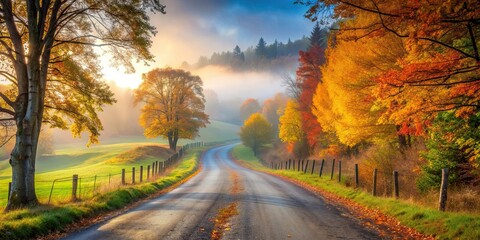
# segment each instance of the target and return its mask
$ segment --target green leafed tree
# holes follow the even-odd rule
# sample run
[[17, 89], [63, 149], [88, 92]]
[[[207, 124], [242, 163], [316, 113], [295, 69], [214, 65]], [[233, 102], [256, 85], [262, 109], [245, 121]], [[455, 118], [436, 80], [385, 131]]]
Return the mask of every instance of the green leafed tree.
[[200, 127], [205, 127], [208, 122], [208, 115], [204, 113], [205, 107], [205, 100], [202, 87], [203, 83], [200, 77], [191, 75], [190, 72], [168, 68], [156, 69], [142, 75], [143, 81], [139, 87], [135, 91], [135, 103], [141, 102], [145, 104], [141, 110], [140, 123], [144, 128], [144, 135], [152, 138], [160, 136], [169, 140], [169, 149], [176, 150], [177, 141], [181, 138], [193, 139], [198, 136], [198, 131]]
[[274, 131], [271, 124], [259, 113], [254, 113], [246, 120], [240, 130], [240, 137], [244, 145], [251, 148], [256, 156], [261, 147], [272, 142], [274, 138]]
[[0, 121], [5, 131], [3, 135], [13, 134], [16, 143], [11, 154], [10, 163], [12, 167], [12, 189], [6, 210], [13, 209], [38, 203], [35, 191], [35, 164], [39, 135], [43, 123], [47, 123], [51, 126], [71, 130], [74, 136], [78, 136], [85, 131], [90, 133], [89, 143], [97, 142], [102, 125], [96, 113], [106, 104], [112, 104], [114, 101], [112, 93], [104, 82], [100, 81], [100, 69], [97, 55], [92, 48], [101, 46], [103, 51], [110, 51], [114, 57], [111, 64], [118, 66], [122, 65], [133, 72], [132, 60], [152, 60], [153, 58], [148, 49], [151, 45], [151, 37], [157, 32], [149, 22], [148, 11], [163, 12], [165, 7], [156, 0], [131, 0], [127, 1], [107, 0], [32, 0], [24, 1], [0, 0], [0, 77], [9, 84], [0, 94]]

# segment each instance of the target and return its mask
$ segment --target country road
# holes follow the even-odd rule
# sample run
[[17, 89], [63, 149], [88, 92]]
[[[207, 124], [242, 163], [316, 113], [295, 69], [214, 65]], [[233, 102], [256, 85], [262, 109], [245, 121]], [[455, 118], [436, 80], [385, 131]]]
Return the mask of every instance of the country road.
[[326, 203], [322, 199], [307, 191], [291, 183], [270, 175], [250, 170], [236, 164], [229, 156], [229, 152], [234, 145], [227, 145], [208, 150], [204, 155], [202, 160], [203, 168], [196, 176], [172, 191], [149, 201], [120, 215], [70, 235], [63, 239], [210, 239], [219, 211], [229, 206], [235, 208], [238, 214], [232, 216], [224, 226], [225, 230], [223, 239], [379, 239], [377, 235], [361, 226], [358, 221], [347, 214]]

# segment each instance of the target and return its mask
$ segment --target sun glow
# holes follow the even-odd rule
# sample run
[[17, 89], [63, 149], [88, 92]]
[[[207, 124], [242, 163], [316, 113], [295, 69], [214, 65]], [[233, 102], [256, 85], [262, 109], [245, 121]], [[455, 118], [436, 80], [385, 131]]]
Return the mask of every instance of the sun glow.
[[114, 67], [104, 67], [102, 70], [103, 77], [107, 82], [109, 81], [113, 81], [119, 86], [125, 88], [133, 88], [131, 89], [137, 88], [140, 84], [142, 80], [141, 77], [141, 71], [137, 70], [135, 73], [130, 74], [124, 73], [126, 72], [122, 69], [118, 69]]

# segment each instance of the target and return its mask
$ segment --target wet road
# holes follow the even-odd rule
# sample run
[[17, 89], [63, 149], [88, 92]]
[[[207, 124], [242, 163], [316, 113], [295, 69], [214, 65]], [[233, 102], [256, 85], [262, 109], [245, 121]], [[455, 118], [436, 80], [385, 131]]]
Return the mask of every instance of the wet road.
[[130, 210], [123, 214], [92, 226], [79, 232], [72, 234], [64, 239], [210, 239], [211, 233], [214, 228], [214, 220], [217, 216], [220, 209], [235, 203], [238, 214], [231, 217], [222, 239], [378, 239], [379, 237], [372, 232], [363, 228], [358, 222], [346, 213], [341, 212], [310, 192], [276, 177], [247, 169], [238, 165], [231, 160], [229, 152], [234, 145], [228, 145], [207, 150], [202, 159], [203, 170], [188, 181], [172, 191]]

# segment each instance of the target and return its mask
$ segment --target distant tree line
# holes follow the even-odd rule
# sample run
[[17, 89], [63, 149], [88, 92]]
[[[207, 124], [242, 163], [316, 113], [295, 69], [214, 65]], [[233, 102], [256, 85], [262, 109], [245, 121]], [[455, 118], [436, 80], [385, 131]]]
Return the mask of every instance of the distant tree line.
[[[190, 66], [188, 63], [184, 62], [182, 68], [201, 68], [210, 65], [228, 66], [236, 70], [257, 70], [279, 66], [288, 63], [285, 59], [289, 59], [293, 57], [296, 61], [299, 51], [304, 51], [310, 46], [310, 39], [304, 36], [302, 38], [294, 41], [288, 40], [287, 43], [279, 42], [276, 39], [273, 43], [269, 44], [262, 38], [260, 38], [256, 46], [249, 46], [246, 50], [242, 51], [238, 45], [233, 48], [233, 51], [225, 51], [220, 53], [214, 52], [210, 58], [203, 56], [199, 58], [198, 62]], [[326, 45], [327, 39], [323, 39]], [[327, 34], [323, 34], [323, 36], [327, 36]], [[321, 30], [325, 32], [327, 30]]]

